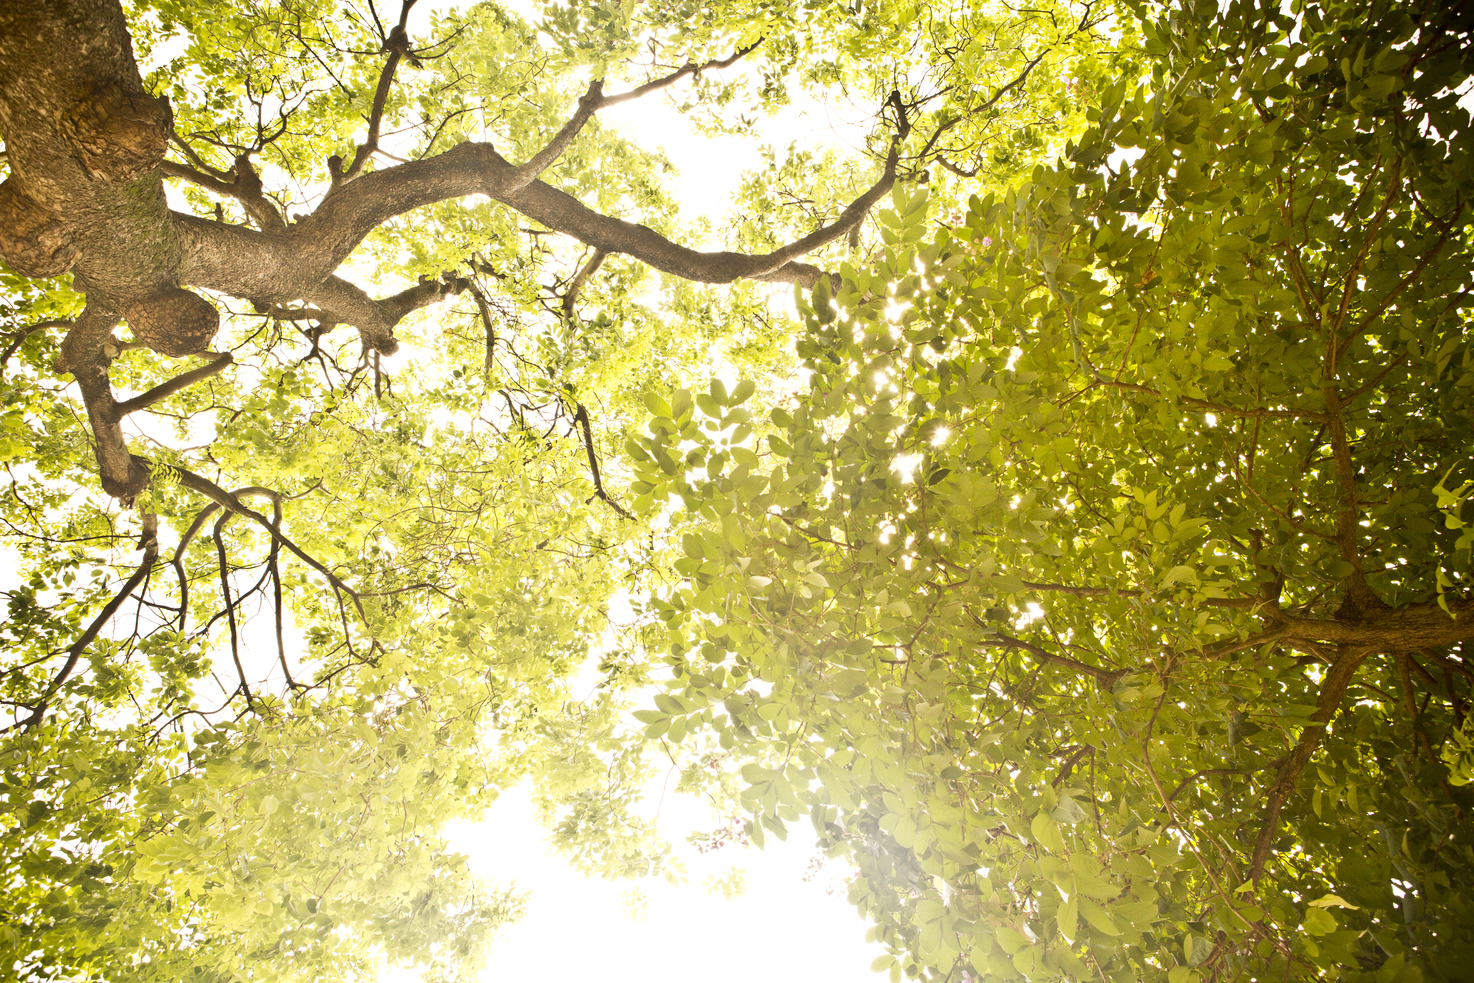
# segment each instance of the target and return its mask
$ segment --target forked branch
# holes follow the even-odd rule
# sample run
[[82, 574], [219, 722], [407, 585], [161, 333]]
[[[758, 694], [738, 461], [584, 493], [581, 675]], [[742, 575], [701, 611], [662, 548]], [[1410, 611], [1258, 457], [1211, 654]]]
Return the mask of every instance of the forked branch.
[[384, 50], [389, 53], [381, 73], [368, 119], [368, 132], [364, 143], [357, 147], [348, 168], [343, 169], [341, 158], [335, 155], [327, 159], [334, 189], [359, 176], [368, 160], [378, 149], [383, 115], [395, 73], [400, 62], [410, 51], [407, 29], [408, 14], [417, 0], [402, 0], [400, 20], [384, 40]]

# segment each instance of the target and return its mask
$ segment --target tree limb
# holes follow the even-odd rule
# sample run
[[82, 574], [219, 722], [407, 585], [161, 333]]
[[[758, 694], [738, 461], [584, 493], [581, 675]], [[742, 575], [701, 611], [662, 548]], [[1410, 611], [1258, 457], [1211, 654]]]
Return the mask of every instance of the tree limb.
[[574, 307], [578, 295], [587, 278], [597, 271], [602, 265], [607, 255], [605, 251], [597, 248], [589, 261], [580, 268], [573, 278], [562, 300], [561, 309], [565, 319], [572, 321], [575, 313]]
[[574, 419], [580, 428], [591, 472], [595, 496], [607, 504], [624, 519], [634, 518], [616, 502], [604, 489], [601, 480], [588, 413], [583, 403], [577, 403]]
[[272, 233], [285, 233], [287, 226], [279, 211], [264, 195], [260, 178], [250, 164], [248, 158], [243, 155], [237, 158], [233, 183], [228, 183], [213, 176], [167, 159], [160, 163], [160, 170], [165, 176], [186, 180], [214, 193], [237, 200], [262, 231]]
[[48, 686], [41, 699], [33, 708], [29, 716], [6, 730], [16, 727], [30, 729], [40, 724], [53, 698], [73, 672], [82, 654], [123, 604], [147, 577], [157, 558], [158, 549], [157, 530], [157, 515], [145, 512], [142, 517], [143, 526], [138, 546], [145, 553], [134, 572], [82, 634], [67, 650], [67, 660]]
[[699, 76], [701, 72], [711, 69], [726, 69], [761, 45], [765, 39], [760, 38], [752, 44], [738, 50], [724, 60], [713, 59], [699, 66], [693, 63], [689, 63], [678, 70], [664, 77], [642, 85], [628, 92], [603, 98], [600, 108], [616, 105], [639, 98], [652, 92], [669, 86], [687, 75]]
[[1091, 677], [1103, 691], [1109, 691], [1126, 670], [1109, 670], [1052, 653], [1036, 645], [1008, 635], [994, 628], [975, 615], [970, 615], [975, 623], [989, 633], [990, 637], [985, 637], [979, 641], [980, 645], [1025, 650], [1043, 662], [1061, 665]]
[[367, 624], [367, 616], [362, 606], [359, 595], [318, 560], [306, 552], [277, 528], [264, 516], [242, 503], [236, 495], [224, 489], [202, 476], [183, 468], [170, 468], [177, 476], [180, 485], [200, 493], [213, 502], [228, 510], [252, 520], [266, 530], [271, 537], [328, 580], [335, 589], [349, 596], [363, 622]]
[[402, 0], [400, 20], [384, 40], [384, 48], [389, 54], [380, 76], [368, 120], [368, 133], [363, 144], [358, 147], [348, 168], [344, 171], [341, 159], [335, 155], [329, 158], [328, 163], [334, 189], [358, 177], [369, 158], [378, 148], [382, 118], [397, 66], [410, 49], [406, 26], [409, 13], [417, 0]]
[[189, 387], [194, 384], [217, 374], [233, 363], [234, 357], [230, 352], [216, 354], [211, 360], [201, 367], [188, 371], [153, 388], [140, 395], [116, 404], [119, 416], [125, 416], [145, 408]]
[[180, 272], [182, 282], [261, 302], [286, 303], [314, 292], [372, 229], [397, 215], [434, 202], [483, 193], [551, 229], [609, 253], [627, 254], [662, 272], [695, 282], [726, 283], [743, 278], [812, 284], [821, 273], [793, 260], [847, 234], [897, 181], [898, 141], [893, 140], [881, 176], [832, 223], [769, 253], [701, 252], [678, 244], [651, 229], [595, 212], [574, 198], [537, 179], [520, 186], [520, 172], [487, 144], [466, 142], [434, 157], [368, 173], [345, 186], [283, 236], [272, 236], [175, 212], [171, 219], [188, 246]]
[[43, 321], [20, 329], [11, 334], [12, 340], [0, 355], [0, 373], [9, 359], [31, 335], [52, 327], [70, 326], [68, 321]]
[[1256, 841], [1248, 878], [1257, 883], [1262, 877], [1277, 828], [1280, 811], [1284, 803], [1295, 788], [1300, 777], [1323, 737], [1327, 725], [1338, 711], [1343, 696], [1357, 668], [1367, 655], [1367, 650], [1356, 651], [1346, 646], [1331, 666], [1322, 683], [1316, 710], [1311, 716], [1311, 723], [1303, 729], [1295, 747], [1283, 763], [1268, 796], [1265, 817]]
[[240, 656], [237, 620], [235, 612], [235, 604], [231, 597], [229, 579], [229, 562], [222, 535], [225, 526], [235, 513], [227, 510], [222, 512], [213, 529], [213, 538], [216, 548], [221, 592], [228, 624], [232, 659], [238, 674], [240, 690], [244, 692], [248, 709], [254, 709], [254, 701]]
[[120, 320], [118, 315], [89, 305], [73, 324], [62, 346], [62, 353], [56, 364], [57, 371], [71, 372], [81, 391], [94, 437], [94, 448], [103, 490], [127, 505], [149, 484], [149, 474], [141, 459], [134, 458], [129, 450], [120, 425], [121, 415], [113, 395], [108, 374], [111, 359], [107, 344], [113, 340], [111, 330]]

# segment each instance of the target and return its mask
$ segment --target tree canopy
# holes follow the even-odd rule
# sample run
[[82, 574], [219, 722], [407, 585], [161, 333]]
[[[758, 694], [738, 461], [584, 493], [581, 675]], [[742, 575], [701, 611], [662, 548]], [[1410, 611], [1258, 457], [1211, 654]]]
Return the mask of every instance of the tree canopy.
[[[473, 878], [444, 831], [529, 777], [559, 846], [606, 877], [680, 876], [639, 799], [658, 761], [731, 818], [711, 839], [782, 837], [803, 821], [844, 868], [891, 979], [1460, 980], [1474, 951], [1474, 782], [1471, 398], [1471, 22], [1460, 4], [1369, 2], [709, 3], [422, 7], [365, 3], [49, 0], [0, 9], [0, 258], [5, 287], [0, 512], [13, 565], [0, 667], [0, 961], [22, 979], [360, 979], [398, 962], [441, 980], [476, 974], [489, 935], [520, 911], [519, 895]], [[869, 121], [864, 147], [768, 147], [720, 223], [683, 216], [665, 156], [600, 116], [632, 100], [668, 100], [707, 134], [760, 135], [764, 119], [828, 100]], [[598, 664], [592, 695], [569, 688], [585, 663]]]

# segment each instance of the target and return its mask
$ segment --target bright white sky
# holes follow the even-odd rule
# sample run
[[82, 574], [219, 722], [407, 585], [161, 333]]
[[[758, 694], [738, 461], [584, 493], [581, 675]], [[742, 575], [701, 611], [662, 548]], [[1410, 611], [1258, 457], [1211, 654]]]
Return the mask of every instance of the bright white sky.
[[[879, 978], [868, 969], [882, 947], [863, 941], [868, 924], [845, 899], [838, 866], [832, 862], [807, 883], [803, 877], [817, 853], [809, 823], [796, 823], [785, 843], [770, 837], [766, 849], [728, 847], [703, 856], [684, 842], [688, 834], [717, 824], [699, 800], [666, 794], [660, 810], [660, 830], [678, 846], [690, 879], [682, 888], [651, 880], [641, 886], [649, 902], [642, 921], [631, 920], [623, 899], [631, 884], [586, 878], [550, 851], [525, 787], [506, 792], [483, 823], [457, 828], [452, 842], [471, 857], [477, 873], [532, 890], [526, 915], [494, 942], [483, 977], [485, 983], [543, 979], [552, 972], [595, 976], [606, 983], [690, 983], [747, 983], [764, 978], [824, 980], [828, 983], [873, 983]], [[853, 114], [858, 126], [828, 107], [810, 104], [782, 120], [766, 121], [753, 137], [710, 139], [697, 134], [664, 96], [618, 105], [600, 118], [646, 149], [662, 148], [680, 171], [671, 186], [688, 222], [704, 215], [718, 229], [744, 171], [761, 167], [760, 142], [783, 148], [792, 140], [809, 149], [859, 149], [865, 136], [863, 114]], [[706, 889], [703, 882], [736, 864], [746, 869], [745, 895], [729, 900]], [[534, 21], [531, 3], [515, 1], [507, 5]], [[722, 248], [721, 242], [687, 243], [698, 248]]]
[[[476, 871], [496, 880], [512, 881], [533, 891], [523, 920], [505, 930], [492, 947], [483, 981], [501, 983], [545, 978], [550, 971], [595, 976], [602, 981], [653, 983], [747, 983], [764, 978], [824, 980], [828, 983], [876, 983], [868, 966], [881, 947], [863, 942], [867, 924], [844, 899], [844, 889], [829, 868], [805, 883], [805, 869], [815, 853], [811, 829], [806, 823], [792, 831], [787, 843], [770, 842], [765, 850], [728, 848], [703, 856], [688, 848], [689, 883], [677, 889], [660, 882], [644, 885], [649, 904], [643, 921], [632, 920], [622, 899], [630, 884], [587, 879], [550, 852], [524, 787], [506, 792], [483, 823], [458, 829], [452, 841], [472, 858]], [[667, 796], [660, 825], [680, 842], [695, 825], [709, 825], [694, 800]], [[702, 887], [704, 879], [727, 870], [734, 862], [746, 868], [747, 891], [731, 901]]]

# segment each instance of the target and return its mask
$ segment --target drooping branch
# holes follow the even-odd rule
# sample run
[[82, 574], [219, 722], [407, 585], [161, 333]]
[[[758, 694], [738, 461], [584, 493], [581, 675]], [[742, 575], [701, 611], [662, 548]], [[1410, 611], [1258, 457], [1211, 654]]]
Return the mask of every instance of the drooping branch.
[[582, 403], [577, 403], [574, 421], [579, 426], [591, 473], [595, 496], [608, 505], [624, 519], [634, 518], [608, 494], [602, 484], [588, 412]]
[[802, 275], [789, 268], [791, 261], [845, 236], [891, 188], [896, 180], [897, 145], [894, 141], [883, 171], [878, 180], [846, 208], [835, 221], [769, 253], [752, 255], [725, 251], [703, 253], [678, 244], [642, 225], [637, 225], [597, 213], [570, 196], [542, 182], [534, 182], [521, 191], [498, 196], [500, 200], [532, 219], [607, 253], [627, 254], [663, 272], [696, 282], [726, 283], [745, 278], [792, 282]]
[[[288, 662], [284, 634], [285, 627], [284, 622], [283, 588], [280, 567], [280, 555], [281, 541], [277, 536], [273, 536], [268, 557], [268, 573], [272, 580], [273, 588], [273, 607], [275, 638], [277, 646], [278, 660], [289, 689], [296, 690], [302, 686], [294, 680]], [[280, 532], [283, 517], [281, 495], [272, 493], [273, 509], [272, 522], [274, 531]]]
[[40, 724], [57, 693], [74, 671], [82, 655], [123, 604], [147, 578], [157, 558], [158, 549], [157, 528], [157, 515], [146, 512], [142, 517], [142, 529], [138, 547], [144, 554], [137, 567], [121, 589], [114, 595], [79, 637], [67, 650], [67, 659], [46, 689], [28, 717], [14, 725], [29, 730]]
[[63, 343], [61, 355], [56, 364], [57, 370], [72, 373], [81, 392], [94, 437], [94, 447], [103, 490], [128, 505], [148, 484], [150, 475], [141, 459], [134, 458], [129, 450], [120, 425], [122, 415], [112, 393], [108, 371], [112, 358], [109, 352], [112, 328], [119, 322], [118, 315], [89, 306], [74, 323]]
[[213, 528], [213, 538], [217, 553], [220, 587], [228, 624], [229, 636], [232, 659], [236, 669], [239, 681], [239, 689], [244, 693], [248, 709], [254, 709], [254, 700], [241, 659], [239, 647], [239, 634], [234, 601], [231, 596], [230, 585], [230, 570], [223, 535], [224, 528], [234, 515], [232, 511], [223, 511]]
[[491, 371], [494, 365], [494, 352], [496, 341], [496, 334], [488, 303], [483, 292], [474, 281], [468, 281], [468, 288], [471, 292], [477, 306], [479, 316], [483, 324], [485, 335], [485, 356], [483, 372], [483, 377], [489, 379]]
[[319, 561], [300, 547], [263, 515], [247, 506], [234, 494], [225, 490], [208, 479], [184, 468], [172, 468], [181, 486], [194, 490], [221, 507], [252, 520], [264, 529], [275, 540], [324, 577], [334, 589], [348, 596], [352, 601], [362, 621], [367, 624], [367, 616], [362, 606], [359, 594], [351, 588]]
[[[210, 517], [222, 508], [221, 504], [212, 501], [197, 514], [180, 538], [170, 562], [176, 573], [180, 591], [180, 601], [178, 631], [182, 634], [186, 627], [189, 599], [188, 579], [183, 564], [183, 558], [188, 548]], [[281, 494], [263, 486], [245, 486], [230, 493], [238, 498], [242, 496], [262, 496], [272, 501], [275, 526], [280, 528], [281, 510]]]

